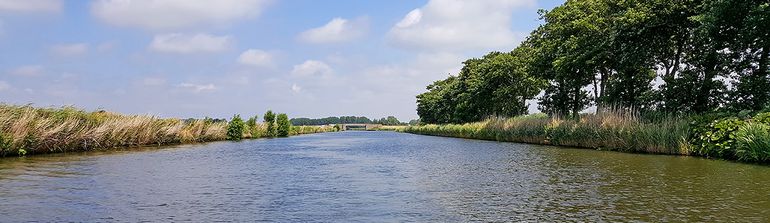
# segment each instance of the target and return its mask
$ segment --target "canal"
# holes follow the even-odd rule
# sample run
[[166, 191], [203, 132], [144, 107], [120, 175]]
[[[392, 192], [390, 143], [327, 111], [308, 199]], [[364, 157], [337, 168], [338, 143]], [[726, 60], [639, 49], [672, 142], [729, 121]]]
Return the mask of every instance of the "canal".
[[197, 221], [357, 222], [569, 221], [707, 221], [770, 222], [770, 167], [689, 157], [621, 153], [521, 144], [424, 136], [391, 132], [360, 132], [350, 131], [306, 135], [287, 138], [251, 140], [99, 152], [75, 153], [0, 159], [0, 222], [42, 221], [109, 221]]

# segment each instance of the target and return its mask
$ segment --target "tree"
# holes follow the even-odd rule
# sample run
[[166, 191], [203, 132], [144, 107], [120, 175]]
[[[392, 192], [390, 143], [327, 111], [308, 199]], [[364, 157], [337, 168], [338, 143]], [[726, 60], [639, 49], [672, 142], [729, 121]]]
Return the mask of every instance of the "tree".
[[240, 116], [241, 115], [234, 115], [230, 122], [228, 123], [227, 128], [227, 139], [230, 140], [241, 140], [243, 136], [244, 123]]
[[264, 120], [264, 124], [266, 125], [266, 136], [270, 137], [274, 137], [277, 135], [275, 123], [276, 123], [276, 117], [272, 110], [268, 110], [263, 116]]
[[245, 124], [246, 130], [251, 138], [256, 138], [260, 137], [257, 122], [258, 116], [256, 115], [252, 117], [251, 117], [247, 120]]
[[282, 113], [277, 116], [277, 136], [280, 137], [288, 137], [291, 129], [291, 124], [287, 115], [283, 113]]

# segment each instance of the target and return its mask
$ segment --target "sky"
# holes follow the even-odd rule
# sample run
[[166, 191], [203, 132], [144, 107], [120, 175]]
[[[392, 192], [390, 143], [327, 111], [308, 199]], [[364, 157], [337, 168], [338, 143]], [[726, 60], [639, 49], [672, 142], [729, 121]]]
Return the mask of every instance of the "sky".
[[209, 117], [229, 118], [234, 114], [245, 116], [261, 115], [268, 109], [295, 117], [321, 117], [351, 115], [378, 118], [393, 115], [403, 121], [416, 119], [416, 95], [423, 92], [428, 84], [458, 73], [462, 61], [494, 51], [510, 51], [540, 24], [538, 9], [551, 9], [564, 1], [508, 0], [328, 0], [227, 0], [211, 1], [171, 0], [97, 0], [93, 1], [31, 0], [0, 0], [0, 103], [29, 104], [40, 107], [74, 106], [88, 110], [100, 109], [129, 114], [146, 114], [164, 117], [194, 118]]

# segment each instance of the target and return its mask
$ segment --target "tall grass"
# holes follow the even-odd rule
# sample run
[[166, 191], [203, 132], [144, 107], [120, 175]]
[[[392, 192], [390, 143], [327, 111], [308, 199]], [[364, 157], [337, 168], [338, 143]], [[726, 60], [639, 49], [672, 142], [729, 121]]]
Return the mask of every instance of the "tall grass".
[[620, 110], [613, 110], [595, 114], [584, 114], [577, 120], [563, 119], [540, 114], [508, 118], [491, 118], [481, 122], [461, 124], [410, 126], [402, 130], [405, 132], [430, 135], [467, 138], [552, 145], [589, 148], [605, 150], [616, 150], [620, 151], [668, 154], [681, 154], [686, 155], [690, 153], [691, 147], [688, 142], [688, 137], [690, 133], [687, 120], [674, 117], [666, 117], [654, 122], [644, 122], [636, 113]]
[[21, 153], [42, 153], [91, 150], [142, 145], [156, 145], [224, 140], [226, 136], [226, 123], [216, 123], [202, 120], [184, 121], [177, 119], [163, 119], [151, 116], [139, 115], [123, 115], [104, 111], [94, 112], [87, 112], [70, 107], [58, 108], [36, 108], [29, 106], [0, 105], [0, 156]]
[[322, 125], [320, 126], [291, 126], [289, 134], [292, 135], [310, 134], [314, 133], [333, 132], [337, 131], [337, 130], [334, 126]]

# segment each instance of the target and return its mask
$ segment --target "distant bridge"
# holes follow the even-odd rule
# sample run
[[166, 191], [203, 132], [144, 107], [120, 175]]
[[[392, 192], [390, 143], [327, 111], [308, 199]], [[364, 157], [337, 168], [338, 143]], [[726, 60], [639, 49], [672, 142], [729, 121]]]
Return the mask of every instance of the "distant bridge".
[[377, 128], [383, 126], [380, 124], [342, 124], [342, 129], [340, 129], [344, 131], [355, 130], [360, 130], [364, 131], [373, 130]]

